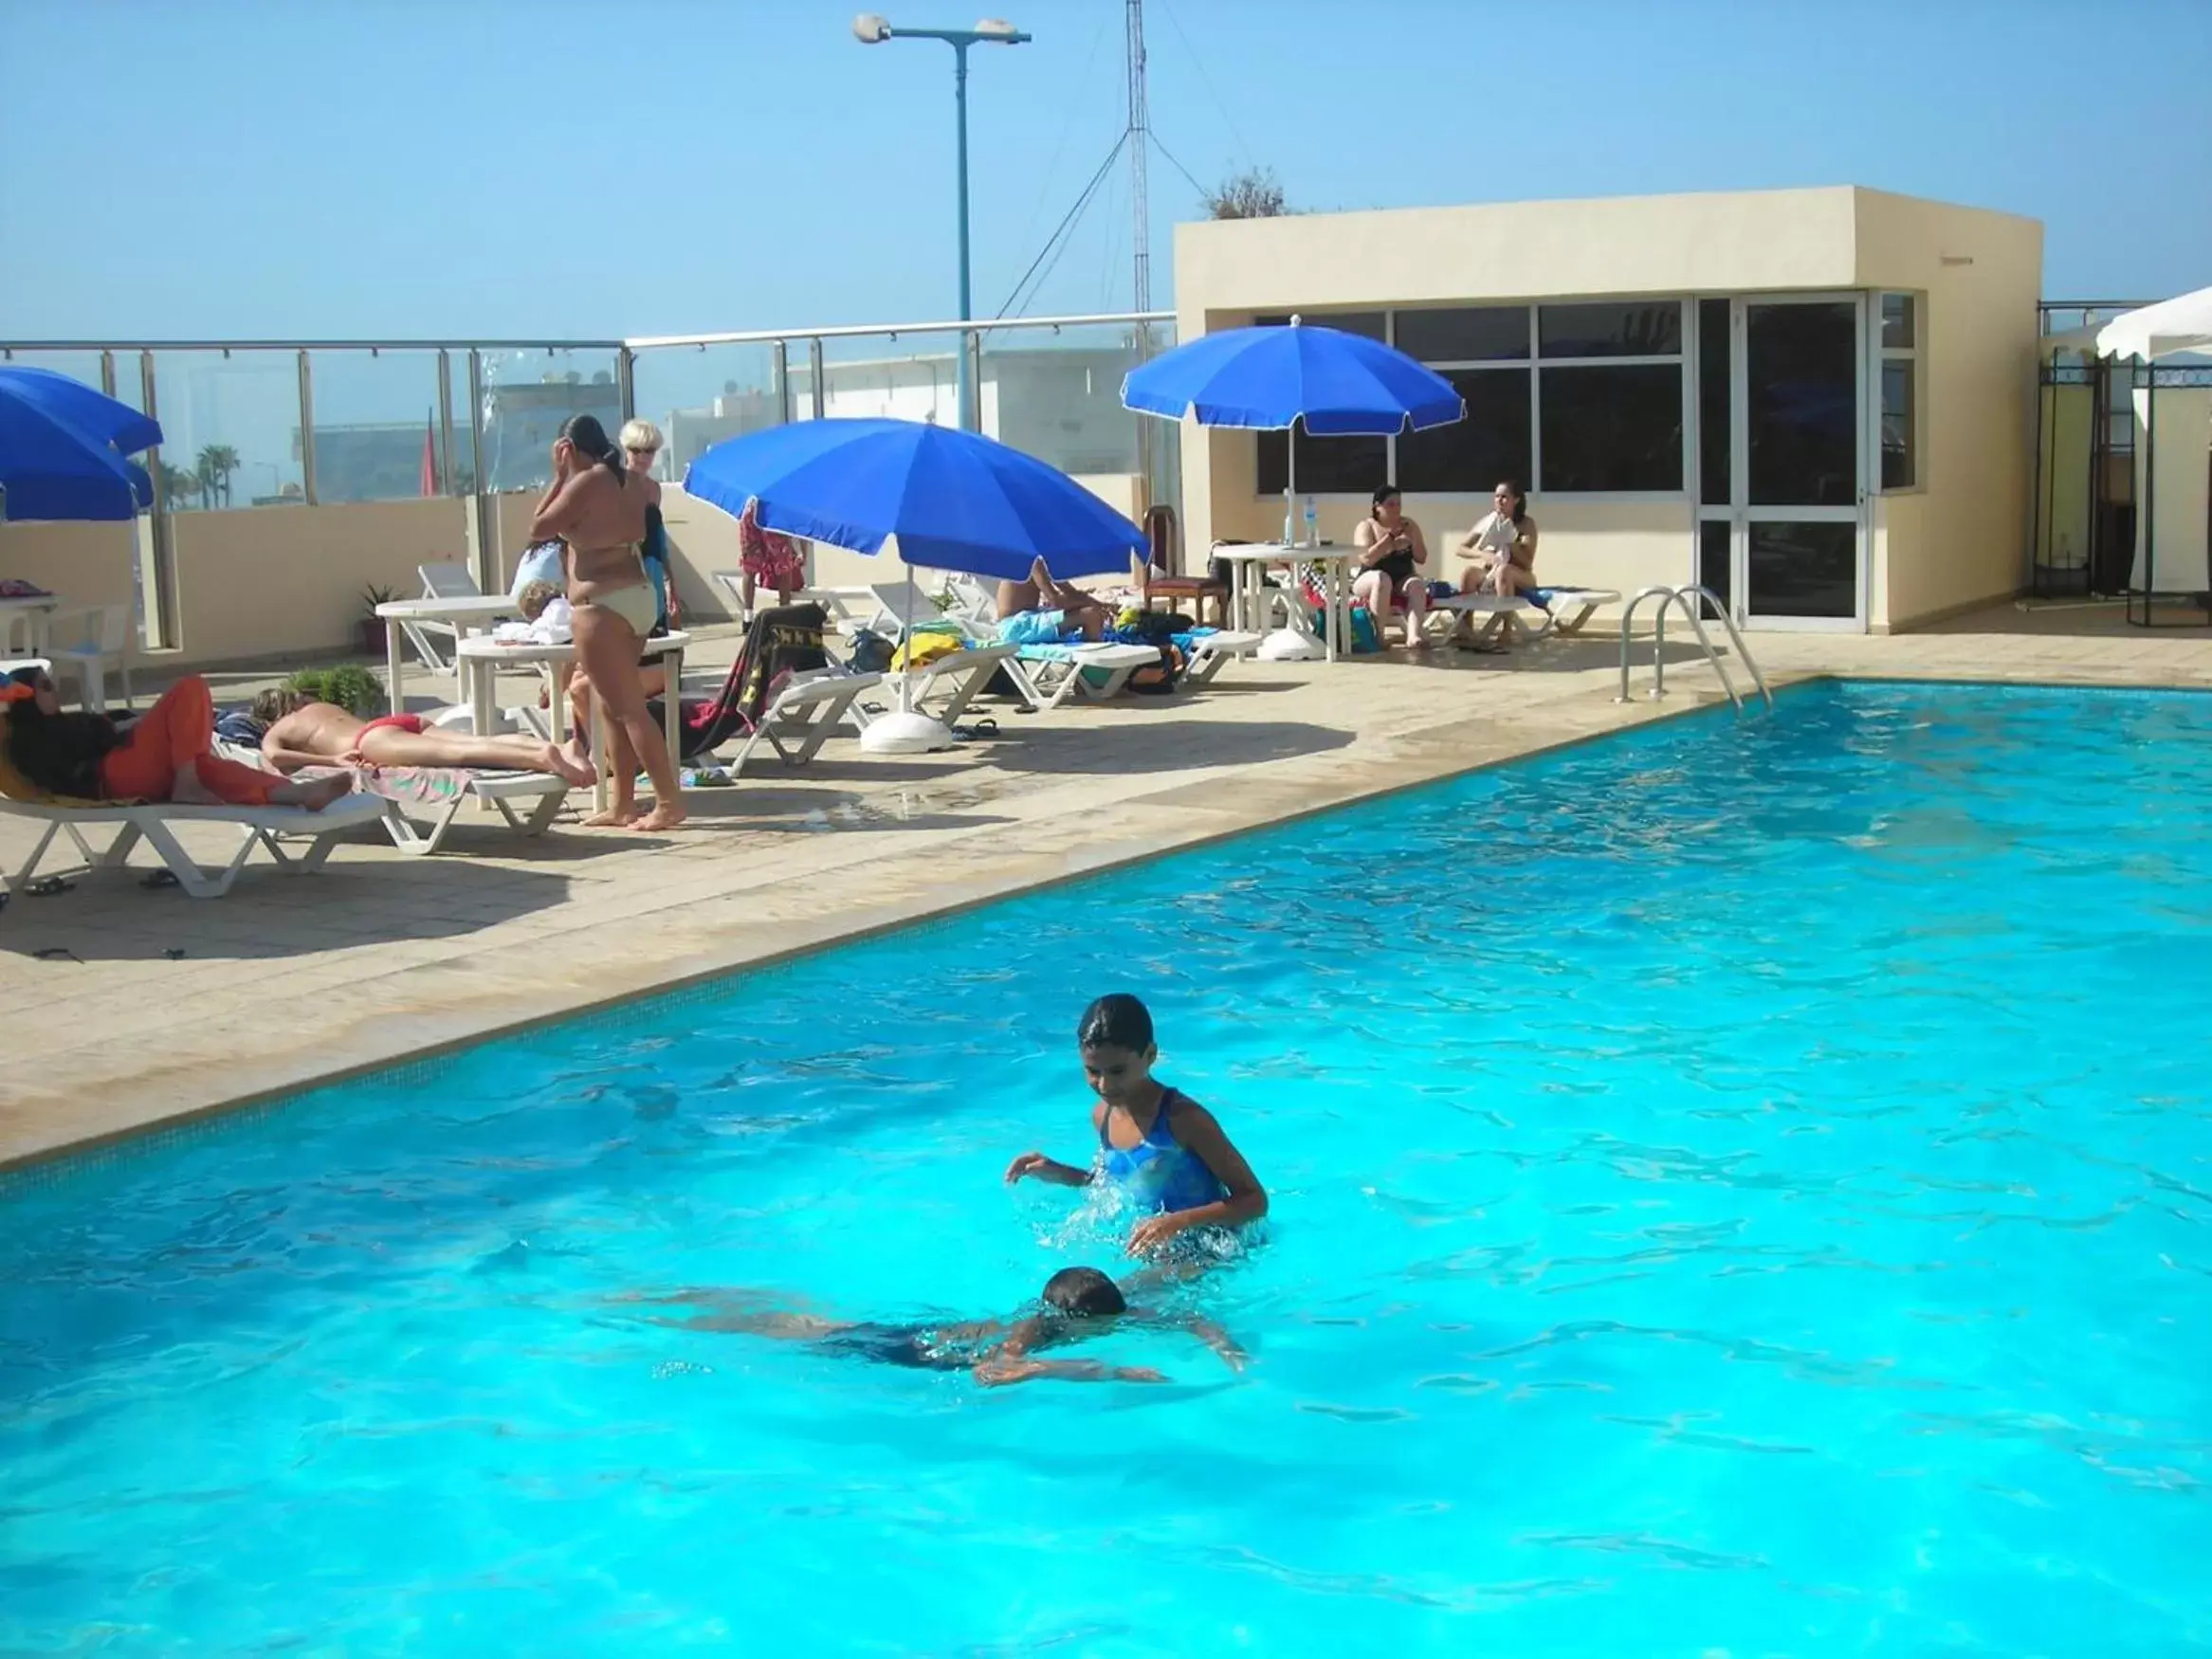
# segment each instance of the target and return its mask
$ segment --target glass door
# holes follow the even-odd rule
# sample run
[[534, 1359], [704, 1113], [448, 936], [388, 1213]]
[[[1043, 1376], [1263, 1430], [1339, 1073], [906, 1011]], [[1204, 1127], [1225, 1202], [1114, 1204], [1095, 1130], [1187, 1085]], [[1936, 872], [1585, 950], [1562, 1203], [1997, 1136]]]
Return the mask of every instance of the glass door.
[[1740, 621], [1749, 628], [1864, 631], [1866, 612], [1867, 472], [1864, 300], [1860, 295], [1733, 301], [1731, 325], [1731, 518], [1730, 593]]
[[1775, 629], [1864, 630], [1867, 607], [1868, 465], [1865, 303], [1858, 294], [1698, 301], [1696, 408], [1699, 451], [1694, 579], [1717, 595], [1740, 626]]

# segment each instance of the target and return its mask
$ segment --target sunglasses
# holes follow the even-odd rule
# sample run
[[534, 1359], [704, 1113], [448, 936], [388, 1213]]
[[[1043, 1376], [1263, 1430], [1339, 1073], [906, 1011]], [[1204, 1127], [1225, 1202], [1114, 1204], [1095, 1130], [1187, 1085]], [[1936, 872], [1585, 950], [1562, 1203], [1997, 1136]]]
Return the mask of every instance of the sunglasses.
[[634, 457], [640, 456], [649, 458], [657, 455], [658, 451], [656, 447], [631, 447], [626, 452]]

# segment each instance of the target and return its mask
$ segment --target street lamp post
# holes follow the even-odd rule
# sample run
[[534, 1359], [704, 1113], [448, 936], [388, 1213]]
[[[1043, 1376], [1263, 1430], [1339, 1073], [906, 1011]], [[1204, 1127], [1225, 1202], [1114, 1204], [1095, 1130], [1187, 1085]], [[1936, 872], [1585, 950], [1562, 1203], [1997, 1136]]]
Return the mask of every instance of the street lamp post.
[[[853, 33], [866, 46], [899, 38], [933, 39], [951, 46], [956, 58], [957, 189], [960, 321], [972, 320], [966, 89], [968, 47], [977, 44], [1014, 46], [1031, 41], [1033, 37], [1001, 19], [982, 19], [971, 29], [895, 27], [879, 14], [864, 13], [853, 19]], [[973, 410], [970, 341], [964, 330], [957, 349], [957, 425], [972, 430], [980, 427], [979, 410]]]

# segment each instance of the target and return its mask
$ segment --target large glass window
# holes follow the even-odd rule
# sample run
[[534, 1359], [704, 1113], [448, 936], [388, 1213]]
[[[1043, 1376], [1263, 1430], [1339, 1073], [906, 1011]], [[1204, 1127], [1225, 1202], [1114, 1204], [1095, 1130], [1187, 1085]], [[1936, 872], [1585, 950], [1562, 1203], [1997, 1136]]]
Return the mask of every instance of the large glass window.
[[1398, 440], [1397, 483], [1410, 491], [1487, 494], [1500, 480], [1510, 479], [1525, 485], [1531, 473], [1531, 433], [1529, 372], [1525, 369], [1470, 369], [1440, 371], [1466, 400], [1467, 415], [1462, 421], [1403, 435]]
[[1397, 313], [1395, 344], [1400, 351], [1429, 365], [1525, 360], [1530, 356], [1530, 310], [1525, 305], [1501, 307], [1402, 310]]
[[[1365, 493], [1389, 480], [1389, 438], [1382, 436], [1315, 436], [1297, 430], [1295, 485], [1298, 493]], [[1262, 496], [1279, 496], [1289, 481], [1288, 465], [1291, 435], [1280, 429], [1256, 432], [1258, 454], [1258, 490]]]
[[1852, 506], [1858, 492], [1857, 307], [1850, 301], [1753, 304], [1746, 308], [1748, 501], [1753, 505]]
[[[1299, 493], [1366, 493], [1389, 480], [1389, 438], [1382, 436], [1314, 436], [1300, 428], [1295, 437], [1295, 487]], [[1279, 496], [1289, 481], [1288, 463], [1291, 453], [1291, 434], [1278, 430], [1257, 432], [1257, 489], [1262, 496]], [[1388, 315], [1383, 311], [1364, 312], [1307, 312], [1301, 320], [1384, 341], [1388, 337]], [[1256, 326], [1289, 325], [1289, 313], [1254, 317]]]
[[1675, 364], [1543, 368], [1541, 379], [1541, 490], [1546, 494], [1567, 492], [1680, 491], [1684, 482], [1681, 369]]
[[1782, 522], [1755, 520], [1748, 526], [1747, 571], [1747, 611], [1760, 617], [1851, 618], [1856, 614], [1857, 525], [1848, 521]]
[[1678, 356], [1681, 350], [1681, 304], [1676, 301], [1651, 302], [1544, 305], [1539, 308], [1540, 355], [1545, 358]]
[[1918, 483], [1917, 447], [1919, 425], [1917, 415], [1919, 337], [1916, 295], [1892, 293], [1880, 296], [1881, 339], [1880, 485], [1883, 490], [1911, 489]]
[[[1303, 313], [1304, 320], [1384, 338], [1452, 381], [1468, 404], [1467, 419], [1452, 426], [1390, 438], [1297, 436], [1295, 483], [1300, 492], [1355, 493], [1389, 479], [1411, 492], [1483, 494], [1504, 477], [1538, 493], [1615, 492], [1679, 494], [1689, 487], [1685, 475], [1684, 345], [1685, 305], [1679, 301], [1408, 308], [1388, 313]], [[1257, 489], [1262, 496], [1279, 495], [1289, 480], [1292, 440], [1279, 431], [1257, 436]], [[1725, 429], [1716, 448], [1725, 491], [1728, 451]], [[1281, 325], [1289, 315], [1256, 317], [1260, 325]], [[1719, 360], [1724, 407], [1728, 366], [1724, 354]]]
[[1698, 378], [1700, 503], [1716, 506], [1731, 504], [1732, 413], [1730, 338], [1730, 302], [1725, 299], [1701, 301], [1698, 305], [1699, 374]]

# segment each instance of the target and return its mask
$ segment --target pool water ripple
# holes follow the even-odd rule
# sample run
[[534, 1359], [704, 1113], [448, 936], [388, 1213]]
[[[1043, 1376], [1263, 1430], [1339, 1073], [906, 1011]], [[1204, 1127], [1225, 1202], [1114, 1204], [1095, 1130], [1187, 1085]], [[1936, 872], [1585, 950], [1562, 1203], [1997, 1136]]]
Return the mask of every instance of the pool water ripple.
[[[690, 1644], [828, 1652], [2083, 1653], [2212, 1650], [2212, 1346], [2203, 1314], [2212, 1239], [2212, 704], [2200, 698], [1861, 685], [1793, 691], [1771, 719], [1679, 720], [308, 1096], [272, 1111], [0, 1191], [0, 1651], [659, 1651]], [[1129, 1220], [1108, 1204], [997, 1178], [1015, 1151], [1085, 1156], [1086, 1104], [1068, 1036], [1085, 999], [1134, 988], [1161, 1019], [1164, 1075], [1216, 1109], [1273, 1195], [1264, 1233], [1186, 1292], [1253, 1352], [1241, 1377], [1170, 1334], [1123, 1334], [1098, 1351], [1168, 1372], [1170, 1387], [1001, 1390], [644, 1320], [624, 1295], [698, 1285], [757, 1286], [774, 1304], [880, 1321], [1005, 1310], [1063, 1264], [1112, 1257]]]

